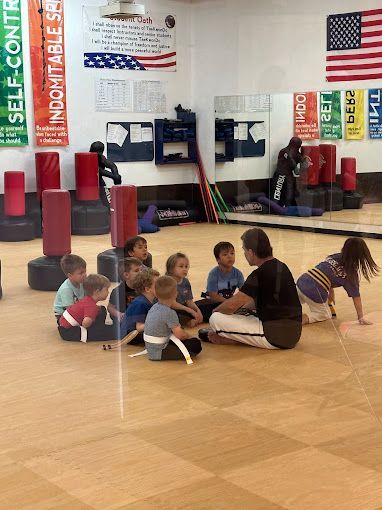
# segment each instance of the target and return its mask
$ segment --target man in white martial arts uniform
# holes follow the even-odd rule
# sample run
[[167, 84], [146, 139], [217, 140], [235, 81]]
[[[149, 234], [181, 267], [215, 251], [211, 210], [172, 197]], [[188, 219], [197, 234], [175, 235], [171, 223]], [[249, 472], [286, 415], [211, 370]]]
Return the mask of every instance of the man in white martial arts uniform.
[[255, 227], [246, 231], [242, 236], [244, 254], [250, 266], [258, 267], [250, 274], [244, 284], [236, 294], [216, 308], [210, 319], [211, 330], [199, 330], [199, 337], [203, 340], [218, 344], [231, 344], [242, 343], [261, 348], [274, 349], [289, 349], [294, 347], [300, 339], [302, 326], [302, 311], [294, 280], [289, 268], [285, 264], [273, 257], [273, 252], [269, 239], [263, 230]]

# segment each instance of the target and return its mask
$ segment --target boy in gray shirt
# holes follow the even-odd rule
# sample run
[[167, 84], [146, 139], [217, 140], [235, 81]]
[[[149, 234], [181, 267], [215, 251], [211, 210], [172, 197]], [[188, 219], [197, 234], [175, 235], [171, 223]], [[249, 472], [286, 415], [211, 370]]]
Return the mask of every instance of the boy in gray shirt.
[[[181, 328], [177, 314], [171, 307], [176, 300], [177, 294], [177, 283], [174, 278], [167, 276], [163, 276], [158, 278], [155, 284], [155, 291], [158, 301], [149, 311], [145, 321], [144, 332], [144, 339], [149, 359], [154, 361], [183, 359], [188, 356], [182, 352], [184, 346], [189, 355], [194, 356], [200, 353], [202, 349], [200, 340], [195, 338], [189, 338], [186, 332]], [[172, 335], [182, 342], [183, 346], [179, 346], [169, 340]]]

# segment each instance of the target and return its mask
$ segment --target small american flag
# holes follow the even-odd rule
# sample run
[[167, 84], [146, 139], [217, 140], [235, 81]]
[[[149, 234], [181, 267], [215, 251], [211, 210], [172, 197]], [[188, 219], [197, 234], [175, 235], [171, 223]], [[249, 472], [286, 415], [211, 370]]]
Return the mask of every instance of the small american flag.
[[378, 79], [382, 78], [382, 9], [331, 15], [327, 16], [327, 46], [326, 69], [326, 78], [328, 82], [364, 80]]
[[161, 69], [166, 70], [176, 65], [176, 52], [154, 56], [135, 56], [117, 53], [107, 53], [100, 52], [96, 53], [84, 53], [84, 66], [89, 68], [100, 69], [100, 68], [130, 70], [159, 70]]

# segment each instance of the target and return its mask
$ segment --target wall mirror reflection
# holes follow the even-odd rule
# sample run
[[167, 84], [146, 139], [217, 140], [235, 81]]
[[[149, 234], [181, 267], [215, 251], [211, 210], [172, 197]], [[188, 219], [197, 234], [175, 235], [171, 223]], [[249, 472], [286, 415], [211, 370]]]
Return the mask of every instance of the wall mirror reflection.
[[269, 95], [215, 96], [215, 176], [217, 187], [232, 211], [228, 215], [230, 220], [279, 225], [320, 228], [332, 230], [340, 229], [355, 232], [381, 233], [382, 220], [382, 172], [380, 168], [380, 155], [382, 147], [382, 121], [379, 117], [382, 91], [375, 90], [290, 93]]

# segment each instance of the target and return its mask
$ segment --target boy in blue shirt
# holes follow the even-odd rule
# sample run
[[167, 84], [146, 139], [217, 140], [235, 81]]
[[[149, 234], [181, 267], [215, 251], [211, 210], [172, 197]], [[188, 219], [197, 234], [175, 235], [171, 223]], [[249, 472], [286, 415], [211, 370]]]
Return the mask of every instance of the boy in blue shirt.
[[209, 272], [207, 283], [207, 292], [211, 300], [216, 303], [220, 303], [232, 297], [237, 289], [244, 285], [244, 278], [241, 271], [234, 267], [235, 259], [235, 250], [233, 245], [229, 242], [219, 242], [214, 248], [214, 255], [218, 265]]
[[68, 277], [61, 285], [57, 291], [53, 307], [55, 316], [58, 323], [61, 316], [67, 308], [85, 297], [85, 294], [83, 286], [83, 282], [86, 276], [86, 261], [82, 258], [73, 254], [67, 254], [62, 257], [60, 263], [63, 273]]
[[131, 303], [126, 310], [124, 318], [122, 319], [121, 328], [121, 338], [125, 337], [130, 331], [137, 330], [139, 334], [129, 343], [132, 345], [144, 343], [143, 337], [144, 325], [147, 314], [153, 305], [156, 297], [155, 290], [155, 284], [158, 277], [160, 276], [158, 271], [149, 268], [145, 271], [138, 272], [135, 277], [133, 285], [134, 289], [138, 295]]

